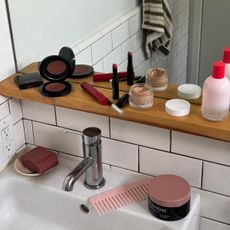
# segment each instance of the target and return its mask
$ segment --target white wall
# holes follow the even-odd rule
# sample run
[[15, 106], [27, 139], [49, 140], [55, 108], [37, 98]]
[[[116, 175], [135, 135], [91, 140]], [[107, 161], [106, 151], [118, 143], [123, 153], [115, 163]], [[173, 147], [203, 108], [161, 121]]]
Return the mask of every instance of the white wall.
[[102, 0], [98, 1], [86, 0], [69, 0], [65, 1], [61, 0], [19, 0], [9, 0], [9, 5], [15, 42], [17, 57], [19, 67], [22, 67], [34, 60], [38, 60], [48, 55], [57, 53], [62, 46], [66, 45], [71, 47], [82, 39], [96, 31], [104, 25], [137, 6], [138, 0], [116, 0], [115, 2], [112, 0]]

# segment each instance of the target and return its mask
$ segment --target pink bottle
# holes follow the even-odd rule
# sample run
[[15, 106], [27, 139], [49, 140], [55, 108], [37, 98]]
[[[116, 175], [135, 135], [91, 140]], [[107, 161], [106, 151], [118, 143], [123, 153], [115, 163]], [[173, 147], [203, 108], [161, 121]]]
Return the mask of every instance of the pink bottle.
[[205, 81], [203, 86], [202, 99], [202, 107], [201, 105], [202, 116], [207, 119], [213, 121], [218, 121], [222, 120], [226, 117], [227, 117], [229, 113], [230, 95], [230, 84], [229, 79], [225, 77], [225, 64], [222, 62], [214, 62], [213, 65], [213, 71], [212, 76], [208, 77]]
[[[224, 64], [225, 62], [225, 75], [230, 81], [230, 48], [224, 48], [223, 59]], [[229, 93], [230, 95], [230, 90]]]
[[230, 48], [224, 48], [223, 61], [225, 64], [225, 75], [230, 81]]

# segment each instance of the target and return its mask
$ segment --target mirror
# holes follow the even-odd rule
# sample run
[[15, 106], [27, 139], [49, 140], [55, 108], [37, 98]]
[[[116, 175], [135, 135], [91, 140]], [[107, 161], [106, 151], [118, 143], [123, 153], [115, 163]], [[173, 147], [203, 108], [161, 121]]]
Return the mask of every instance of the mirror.
[[59, 0], [19, 0], [8, 0], [9, 10], [17, 60], [18, 69], [20, 69], [32, 62], [40, 60], [47, 56], [58, 53], [61, 47], [66, 46], [73, 47], [83, 39], [96, 32], [102, 27], [124, 13], [134, 8], [138, 5], [138, 0], [116, 0], [115, 2], [106, 0], [95, 1], [89, 0], [65, 0], [67, 1]]
[[[140, 21], [141, 10], [139, 10], [139, 17], [130, 16], [130, 11], [139, 5], [143, 1], [139, 0], [102, 0], [98, 1], [86, 0], [82, 1], [78, 0], [69, 0], [65, 1], [59, 0], [19, 0], [8, 0], [9, 9], [12, 27], [18, 70], [34, 61], [39, 61], [49, 55], [58, 53], [59, 49], [63, 46], [73, 47], [74, 51], [78, 54], [79, 50], [76, 44], [93, 34], [100, 36], [97, 32], [106, 25], [115, 26], [110, 36], [114, 36], [117, 26], [128, 20], [130, 36], [128, 39], [140, 39], [141, 33], [131, 34], [132, 27], [137, 27], [138, 20]], [[144, 55], [141, 49], [135, 50], [134, 55], [136, 72], [139, 76], [145, 74], [148, 68], [153, 66], [166, 68], [168, 72], [170, 82], [178, 84], [189, 82], [202, 85], [205, 78], [210, 75], [213, 61], [221, 59], [222, 55], [222, 51], [225, 46], [230, 46], [230, 36], [219, 36], [219, 34], [230, 34], [224, 27], [219, 26], [220, 22], [229, 20], [230, 15], [224, 12], [230, 12], [228, 0], [222, 0], [221, 2], [217, 0], [168, 0], [171, 10], [174, 28], [171, 51], [169, 55], [165, 60], [156, 55], [150, 60], [144, 61]], [[126, 40], [118, 47], [113, 44], [111, 52], [105, 54], [106, 58], [94, 60], [94, 56], [84, 43], [84, 49], [77, 56], [77, 60], [87, 60], [86, 56], [92, 56], [92, 60], [85, 64], [93, 64], [96, 71], [107, 72], [111, 69], [111, 62], [118, 60], [118, 55], [122, 56], [123, 61], [119, 66], [119, 70], [121, 71], [126, 69], [127, 64], [124, 58], [124, 51], [132, 48], [132, 43], [127, 45]], [[158, 95], [167, 98], [170, 94], [170, 90]], [[215, 10], [215, 22], [209, 18]], [[123, 38], [125, 31], [118, 35], [118, 40]], [[108, 87], [108, 84], [101, 83], [102, 87]], [[118, 20], [122, 16], [122, 23], [118, 24]], [[102, 42], [102, 46], [108, 45]], [[91, 45], [89, 38], [87, 42]], [[216, 30], [212, 30], [214, 25]], [[207, 42], [201, 40], [205, 38]]]

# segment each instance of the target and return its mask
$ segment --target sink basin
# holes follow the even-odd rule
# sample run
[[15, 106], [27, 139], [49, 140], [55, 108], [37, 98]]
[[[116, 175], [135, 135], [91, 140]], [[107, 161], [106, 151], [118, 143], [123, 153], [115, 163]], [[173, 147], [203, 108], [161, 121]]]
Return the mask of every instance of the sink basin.
[[[142, 229], [167, 230], [199, 230], [199, 220], [198, 214], [199, 210], [199, 195], [193, 193], [192, 200], [191, 211], [187, 217], [179, 221], [170, 222], [158, 220], [149, 213], [147, 207], [147, 201], [129, 206], [102, 216], [97, 215], [91, 207], [89, 213], [85, 213], [80, 207], [81, 204], [87, 204], [87, 196], [85, 199], [82, 194], [87, 194], [88, 190], [84, 191], [84, 187], [77, 184], [74, 191], [70, 193], [62, 191], [63, 190], [47, 185], [50, 179], [48, 175], [43, 177], [46, 179], [29, 179], [24, 177], [20, 177], [16, 174], [13, 176], [0, 176], [0, 229], [3, 230], [87, 230], [100, 230], [104, 229], [117, 230], [123, 230], [127, 229], [138, 230]], [[60, 179], [60, 188], [62, 182], [59, 175], [55, 180]], [[94, 194], [95, 191], [88, 191]]]

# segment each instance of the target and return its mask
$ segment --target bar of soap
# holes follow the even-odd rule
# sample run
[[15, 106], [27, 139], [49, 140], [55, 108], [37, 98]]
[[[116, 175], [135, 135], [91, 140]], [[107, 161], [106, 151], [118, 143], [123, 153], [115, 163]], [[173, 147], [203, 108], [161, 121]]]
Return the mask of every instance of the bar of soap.
[[57, 165], [58, 165], [58, 161], [57, 154], [42, 147], [37, 147], [29, 151], [22, 155], [20, 159], [23, 166], [34, 172], [41, 174], [42, 174], [49, 170]]

